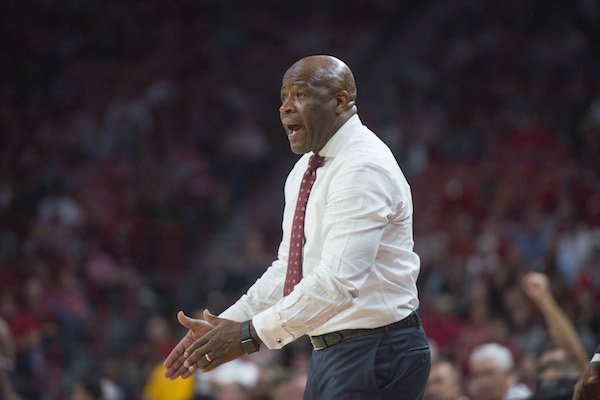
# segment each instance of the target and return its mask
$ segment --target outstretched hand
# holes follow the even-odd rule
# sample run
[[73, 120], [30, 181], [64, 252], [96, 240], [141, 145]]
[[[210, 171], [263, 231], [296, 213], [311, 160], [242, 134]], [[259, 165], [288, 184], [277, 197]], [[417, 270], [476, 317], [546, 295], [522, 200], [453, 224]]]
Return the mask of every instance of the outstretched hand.
[[179, 323], [190, 330], [187, 333], [174, 348], [164, 361], [164, 366], [166, 369], [164, 376], [170, 379], [175, 379], [180, 376], [185, 379], [193, 373], [188, 368], [184, 366], [184, 352], [198, 339], [202, 337], [215, 327], [207, 318], [214, 317], [207, 309], [203, 314], [205, 320], [190, 318], [181, 311], [178, 312], [177, 316]]
[[215, 327], [196, 340], [189, 346], [185, 346], [184, 359], [184, 367], [188, 368], [188, 375], [198, 370], [205, 372], [212, 370], [222, 364], [239, 357], [245, 354], [241, 344], [241, 323], [217, 317], [205, 310], [204, 317], [207, 322]]

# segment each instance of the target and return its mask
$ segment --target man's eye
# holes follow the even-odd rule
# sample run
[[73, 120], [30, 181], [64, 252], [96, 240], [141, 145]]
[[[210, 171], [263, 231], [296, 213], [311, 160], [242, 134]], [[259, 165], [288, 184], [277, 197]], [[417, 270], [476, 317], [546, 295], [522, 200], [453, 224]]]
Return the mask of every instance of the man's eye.
[[296, 95], [297, 98], [301, 98], [305, 97], [305, 93], [303, 92], [297, 92]]

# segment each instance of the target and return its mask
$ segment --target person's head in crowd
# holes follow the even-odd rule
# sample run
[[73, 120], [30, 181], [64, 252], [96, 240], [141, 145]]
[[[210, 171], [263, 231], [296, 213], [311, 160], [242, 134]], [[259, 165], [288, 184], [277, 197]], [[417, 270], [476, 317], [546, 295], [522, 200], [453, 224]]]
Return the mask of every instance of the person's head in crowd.
[[565, 349], [555, 344], [549, 343], [538, 355], [536, 362], [536, 380], [551, 379], [561, 376], [568, 376], [575, 377], [579, 375], [579, 372], [576, 365], [573, 360], [570, 359]]
[[102, 391], [102, 386], [100, 377], [89, 374], [84, 376], [83, 376], [75, 383], [72, 395], [71, 400], [103, 400]]
[[236, 382], [228, 382], [226, 383], [219, 383], [214, 385], [214, 396], [215, 400], [245, 400], [250, 399], [250, 395], [247, 389], [242, 385]]
[[318, 55], [303, 58], [292, 65], [285, 73], [282, 81], [281, 94], [280, 118], [289, 140], [291, 149], [295, 154], [304, 154], [312, 151], [318, 153], [345, 122], [358, 111], [355, 104], [356, 96], [356, 87], [353, 75], [349, 67], [343, 61], [331, 56]]
[[476, 347], [471, 353], [468, 360], [469, 370], [468, 390], [470, 395], [474, 398], [480, 400], [507, 400], [528, 399], [531, 393], [524, 385], [518, 384], [514, 368], [514, 361], [513, 356], [509, 349], [497, 343], [488, 343]]
[[440, 359], [435, 361], [432, 363], [424, 397], [425, 400], [458, 400], [462, 398], [462, 375], [456, 366], [449, 361]]
[[553, 344], [546, 347], [537, 358], [535, 392], [535, 398], [539, 400], [552, 400], [571, 399], [573, 394], [573, 388], [579, 376], [579, 371], [576, 365], [567, 355], [566, 351], [562, 348]]
[[269, 392], [269, 398], [273, 400], [299, 400], [303, 398], [304, 390], [307, 381], [307, 377], [306, 373], [298, 371], [295, 371], [288, 373], [281, 376], [272, 383]]
[[117, 386], [110, 380], [104, 376], [101, 369], [90, 367], [79, 373], [79, 375], [76, 379], [71, 396], [71, 400], [123, 400], [124, 396], [122, 389]]

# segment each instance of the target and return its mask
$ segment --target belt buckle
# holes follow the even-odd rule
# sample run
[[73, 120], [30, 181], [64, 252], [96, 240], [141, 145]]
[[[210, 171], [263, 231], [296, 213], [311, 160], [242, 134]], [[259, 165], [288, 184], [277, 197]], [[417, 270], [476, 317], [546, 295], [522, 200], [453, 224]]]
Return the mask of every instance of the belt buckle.
[[310, 337], [311, 342], [313, 346], [314, 350], [322, 350], [328, 347], [335, 345], [339, 343], [343, 340], [344, 337], [340, 331], [337, 332], [332, 332], [322, 335]]
[[318, 336], [314, 337], [310, 336], [310, 340], [314, 350], [317, 351], [324, 349], [328, 346], [327, 345], [323, 337], [322, 336]]

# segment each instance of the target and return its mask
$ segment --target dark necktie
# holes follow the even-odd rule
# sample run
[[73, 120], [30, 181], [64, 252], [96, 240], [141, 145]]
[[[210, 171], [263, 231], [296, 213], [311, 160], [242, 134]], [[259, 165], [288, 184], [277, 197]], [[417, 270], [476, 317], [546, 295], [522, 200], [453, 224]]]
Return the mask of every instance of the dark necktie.
[[300, 280], [302, 275], [302, 262], [304, 231], [304, 222], [306, 207], [310, 193], [316, 177], [316, 169], [322, 165], [324, 158], [317, 155], [312, 155], [309, 160], [308, 167], [303, 176], [298, 197], [292, 225], [287, 270], [284, 288], [284, 296], [288, 295]]

